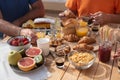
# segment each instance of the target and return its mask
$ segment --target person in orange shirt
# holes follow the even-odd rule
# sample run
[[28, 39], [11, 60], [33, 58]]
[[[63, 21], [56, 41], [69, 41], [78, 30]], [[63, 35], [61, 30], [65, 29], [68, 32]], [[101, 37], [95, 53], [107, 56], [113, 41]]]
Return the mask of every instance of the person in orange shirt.
[[77, 16], [80, 17], [85, 16], [89, 16], [93, 18], [94, 23], [99, 24], [114, 23], [120, 23], [120, 0], [67, 0], [65, 6], [70, 10]]

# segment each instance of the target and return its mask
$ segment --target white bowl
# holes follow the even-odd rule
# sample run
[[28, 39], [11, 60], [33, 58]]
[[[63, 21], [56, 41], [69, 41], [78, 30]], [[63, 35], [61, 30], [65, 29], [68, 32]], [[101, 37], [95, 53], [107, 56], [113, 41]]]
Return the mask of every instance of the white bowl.
[[15, 37], [10, 37], [12, 38], [8, 39], [7, 43], [8, 43], [10, 49], [13, 50], [18, 51], [22, 49], [28, 49], [31, 45], [31, 39], [28, 37], [26, 37], [28, 39], [29, 43], [26, 44], [21, 46], [14, 46], [10, 44], [11, 41], [16, 38], [23, 38], [26, 36], [17, 36]]

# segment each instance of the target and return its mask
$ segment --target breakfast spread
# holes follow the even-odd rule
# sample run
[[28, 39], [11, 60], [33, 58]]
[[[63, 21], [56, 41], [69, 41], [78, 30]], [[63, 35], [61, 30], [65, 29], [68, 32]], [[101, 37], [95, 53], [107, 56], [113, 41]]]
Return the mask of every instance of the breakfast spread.
[[[74, 15], [69, 11], [64, 13], [66, 14], [64, 15], [71, 14], [71, 16], [69, 16], [69, 19], [63, 20], [62, 23], [63, 26], [60, 28], [62, 28], [61, 30], [62, 34], [59, 34], [58, 33], [56, 29], [50, 30], [51, 31], [50, 33], [55, 30], [56, 30], [54, 34], [50, 35], [47, 35], [47, 32], [45, 32], [45, 34], [40, 33], [43, 31], [39, 30], [35, 32], [39, 39], [40, 38], [44, 37], [49, 36], [50, 40], [49, 45], [54, 48], [55, 48], [55, 53], [58, 57], [59, 56], [69, 55], [71, 51], [77, 50], [75, 51], [86, 50], [93, 50], [94, 48], [94, 46], [93, 45], [89, 45], [95, 43], [96, 41], [95, 39], [87, 36], [88, 35], [80, 36], [79, 37], [77, 30], [76, 30], [79, 25], [85, 28], [84, 26], [88, 25], [87, 24], [86, 22], [79, 22], [81, 21], [77, 19], [76, 20]], [[25, 37], [21, 38], [17, 37], [10, 40], [8, 40], [9, 45], [16, 47], [20, 47], [21, 45], [21, 48], [16, 50], [17, 51], [12, 51], [8, 56], [8, 60], [9, 64], [12, 68], [16, 68], [21, 71], [26, 72], [31, 71], [39, 67], [43, 64], [44, 64], [44, 60], [45, 60], [42, 54], [43, 51], [43, 53], [45, 52], [41, 49], [37, 47], [30, 47], [30, 41], [29, 38]], [[55, 21], [51, 19], [47, 18], [37, 18], [33, 20], [28, 20], [27, 22], [23, 24], [23, 28], [37, 29], [44, 28], [50, 29], [50, 25], [55, 23]], [[81, 65], [89, 63], [94, 57], [93, 55], [87, 52], [75, 53], [71, 56], [69, 57], [71, 61], [72, 61], [78, 64], [79, 65]], [[77, 44], [72, 45], [72, 48], [70, 47], [71, 45], [66, 44], [66, 42], [76, 42]], [[28, 44], [29, 44], [27, 48], [23, 47]], [[89, 30], [85, 33], [87, 34]], [[73, 15], [74, 17], [74, 18], [72, 17]], [[82, 30], [84, 31], [83, 28]], [[80, 31], [81, 33], [81, 30]], [[54, 35], [56, 36], [53, 36]], [[61, 36], [62, 35], [62, 38]]]

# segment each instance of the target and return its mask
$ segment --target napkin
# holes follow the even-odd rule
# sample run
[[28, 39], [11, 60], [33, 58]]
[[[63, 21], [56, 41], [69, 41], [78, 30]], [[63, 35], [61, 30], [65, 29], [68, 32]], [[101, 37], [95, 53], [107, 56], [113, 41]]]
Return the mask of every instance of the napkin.
[[38, 69], [34, 71], [31, 71], [26, 73], [22, 73], [14, 72], [10, 66], [9, 65], [7, 59], [8, 53], [12, 50], [10, 50], [8, 45], [7, 44], [7, 43], [0, 42], [0, 80], [47, 80], [47, 78], [51, 76], [50, 72], [48, 71], [46, 66], [44, 65], [43, 65]]

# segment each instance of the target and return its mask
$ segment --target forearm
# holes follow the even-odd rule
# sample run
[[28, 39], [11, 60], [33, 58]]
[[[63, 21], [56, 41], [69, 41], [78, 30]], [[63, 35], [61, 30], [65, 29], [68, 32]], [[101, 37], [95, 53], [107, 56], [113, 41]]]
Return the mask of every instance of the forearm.
[[33, 19], [39, 17], [44, 17], [45, 13], [44, 7], [41, 0], [39, 0], [37, 1], [31, 5], [31, 10], [26, 14], [20, 18], [14, 21], [13, 24], [17, 25], [16, 24], [19, 26], [23, 25], [21, 24], [23, 23], [30, 19]]
[[18, 27], [12, 24], [1, 19], [0, 20], [0, 32], [4, 33], [10, 36], [18, 36], [21, 29], [21, 28]]
[[[22, 17], [14, 21], [13, 24], [16, 24], [18, 26], [20, 26], [25, 22], [30, 19], [33, 19], [39, 17], [44, 17], [44, 11], [40, 11], [37, 9], [33, 9], [35, 10], [32, 10]], [[19, 22], [19, 25], [18, 25], [15, 23]]]
[[109, 23], [120, 23], [120, 14], [111, 14], [110, 13], [109, 18], [110, 16]]

